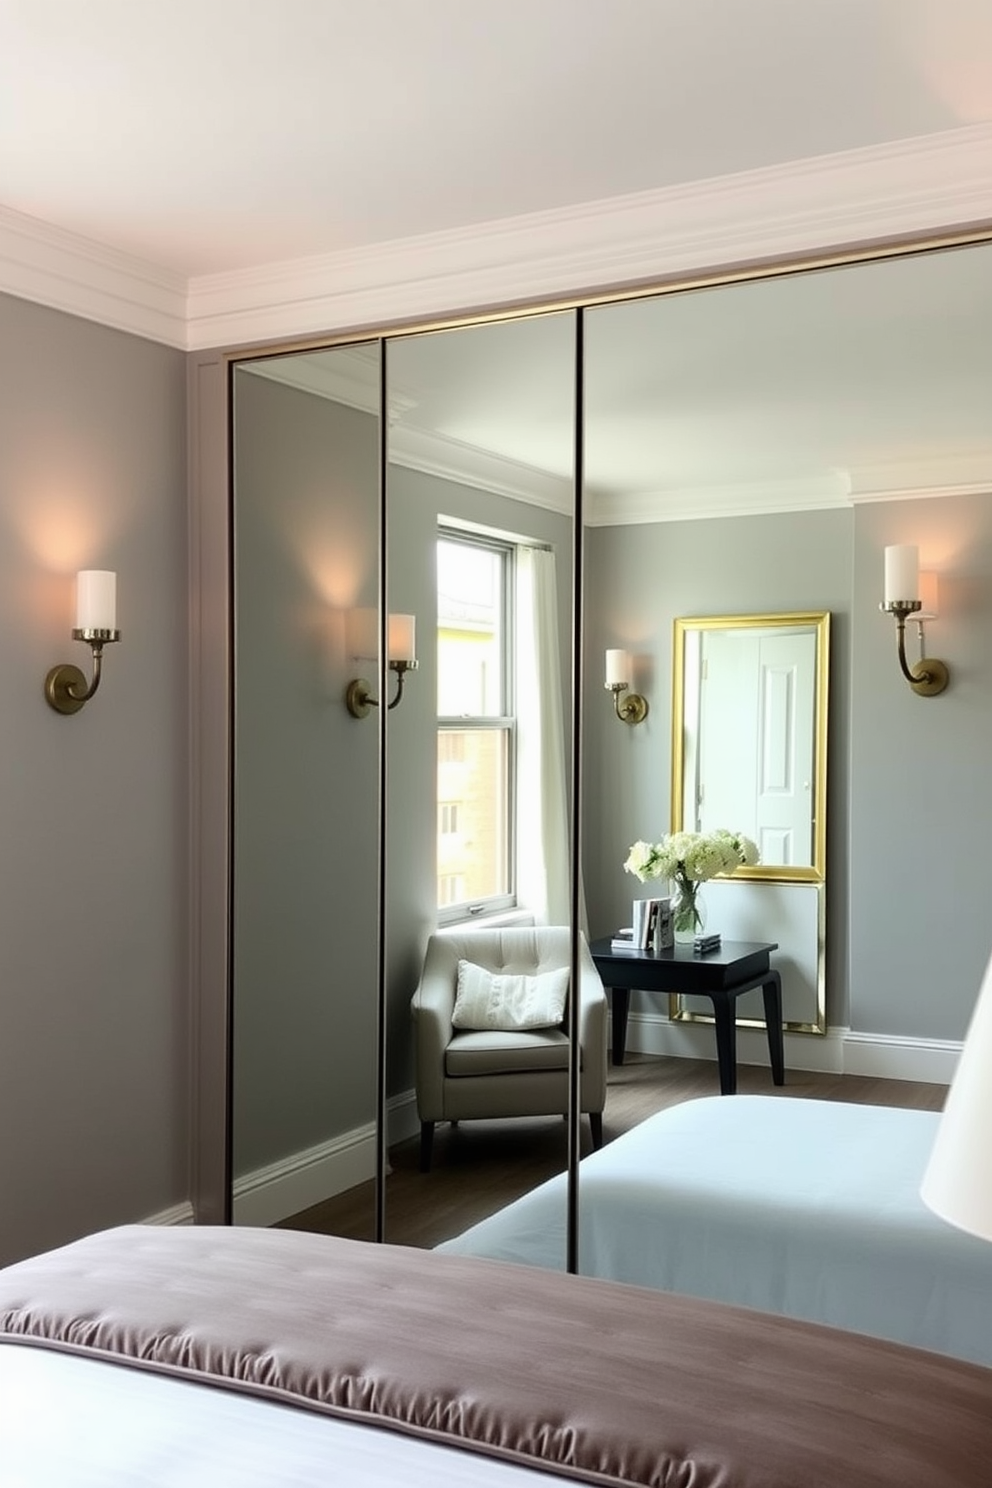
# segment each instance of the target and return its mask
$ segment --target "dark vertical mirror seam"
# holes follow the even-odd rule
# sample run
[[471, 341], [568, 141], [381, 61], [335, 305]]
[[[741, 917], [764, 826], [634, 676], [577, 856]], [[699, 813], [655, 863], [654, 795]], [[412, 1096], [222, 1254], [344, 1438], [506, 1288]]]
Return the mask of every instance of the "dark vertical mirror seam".
[[580, 307], [575, 313], [574, 369], [575, 400], [574, 417], [572, 586], [571, 749], [570, 943], [568, 1152], [567, 1213], [567, 1271], [574, 1274], [578, 1269], [578, 1194], [580, 1147], [580, 1083], [581, 1075], [579, 997], [579, 945], [583, 927], [580, 863], [581, 760], [582, 638], [584, 429], [584, 312]]

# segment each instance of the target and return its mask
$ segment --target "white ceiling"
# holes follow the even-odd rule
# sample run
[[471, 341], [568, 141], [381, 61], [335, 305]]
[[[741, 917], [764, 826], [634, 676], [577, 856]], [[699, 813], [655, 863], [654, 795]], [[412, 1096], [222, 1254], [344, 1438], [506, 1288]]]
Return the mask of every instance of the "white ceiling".
[[987, 0], [415, 0], [0, 0], [0, 204], [190, 278], [377, 244], [952, 130], [992, 120], [992, 4]]

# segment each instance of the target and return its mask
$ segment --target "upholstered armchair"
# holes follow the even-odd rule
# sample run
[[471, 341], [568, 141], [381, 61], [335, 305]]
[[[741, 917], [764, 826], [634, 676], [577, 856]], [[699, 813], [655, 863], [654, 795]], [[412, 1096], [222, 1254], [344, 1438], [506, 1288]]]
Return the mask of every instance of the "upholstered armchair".
[[[568, 1070], [567, 1003], [559, 1026], [532, 1028], [458, 1028], [453, 1023], [460, 960], [491, 973], [534, 978], [569, 966], [571, 931], [561, 926], [442, 931], [430, 936], [421, 977], [412, 1004], [416, 1050], [416, 1096], [421, 1129], [420, 1170], [429, 1172], [436, 1121], [566, 1114], [568, 1107]], [[607, 998], [586, 942], [579, 937], [579, 975], [580, 1111], [589, 1115], [593, 1147], [602, 1145], [602, 1117], [606, 1096], [607, 1056]]]

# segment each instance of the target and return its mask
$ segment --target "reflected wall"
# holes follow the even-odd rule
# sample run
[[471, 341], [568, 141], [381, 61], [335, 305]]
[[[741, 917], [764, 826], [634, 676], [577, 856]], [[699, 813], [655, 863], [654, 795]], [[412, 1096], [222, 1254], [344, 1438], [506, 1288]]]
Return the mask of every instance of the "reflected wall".
[[[234, 1219], [249, 1224], [292, 1222], [330, 1195], [372, 1178], [376, 1151], [377, 739], [374, 730], [361, 733], [341, 703], [346, 658], [344, 619], [350, 607], [376, 602], [378, 551], [378, 419], [375, 406], [355, 407], [301, 385], [304, 362], [288, 358], [237, 367], [234, 374], [234, 742], [232, 864], [232, 1146]], [[323, 1223], [372, 1238], [371, 1192], [343, 1216]], [[324, 350], [305, 364], [328, 378], [351, 363], [352, 352]]]

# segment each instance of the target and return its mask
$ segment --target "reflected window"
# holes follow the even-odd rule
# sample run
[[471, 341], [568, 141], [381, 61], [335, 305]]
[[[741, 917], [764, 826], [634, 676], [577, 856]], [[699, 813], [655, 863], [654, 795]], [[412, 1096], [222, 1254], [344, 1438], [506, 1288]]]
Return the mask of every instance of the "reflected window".
[[439, 920], [452, 920], [514, 904], [512, 837], [513, 770], [515, 727], [510, 641], [512, 634], [512, 545], [442, 530], [437, 543], [437, 666], [438, 690], [437, 797], [438, 806], [437, 869]]

